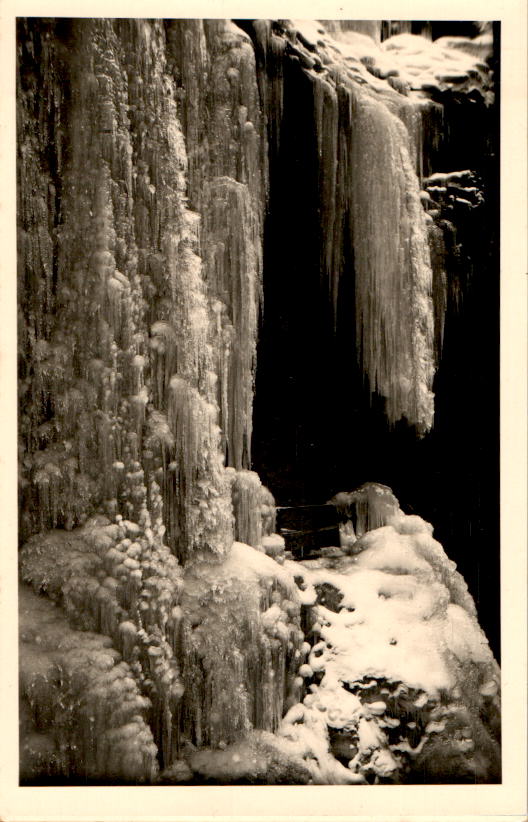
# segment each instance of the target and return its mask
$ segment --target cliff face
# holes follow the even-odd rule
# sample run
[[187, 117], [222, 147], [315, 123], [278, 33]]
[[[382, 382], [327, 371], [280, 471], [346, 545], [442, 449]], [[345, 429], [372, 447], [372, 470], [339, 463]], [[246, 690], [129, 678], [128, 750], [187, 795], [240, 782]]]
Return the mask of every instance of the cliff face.
[[[18, 27], [19, 408], [21, 576], [57, 607], [22, 592], [23, 777], [129, 781], [193, 779], [323, 782], [407, 779], [412, 767], [398, 755], [389, 769], [384, 745], [359, 744], [357, 757], [344, 757], [334, 739], [337, 726], [306, 719], [307, 733], [275, 736], [287, 711], [307, 703], [308, 661], [314, 631], [298, 584], [307, 574], [284, 562], [282, 538], [274, 536], [274, 500], [252, 468], [255, 461], [267, 481], [279, 474], [296, 439], [299, 455], [292, 475], [302, 469], [322, 401], [342, 390], [380, 398], [390, 428], [403, 417], [423, 437], [434, 422], [433, 380], [454, 309], [463, 297], [467, 267], [455, 232], [472, 221], [483, 200], [478, 175], [470, 169], [437, 168], [445, 150], [444, 97], [474, 100], [479, 112], [491, 104], [485, 38], [441, 45], [407, 34], [381, 42], [353, 26], [239, 21], [23, 20]], [[475, 672], [467, 710], [483, 759], [466, 761], [465, 778], [496, 778], [496, 748], [478, 716], [481, 689], [497, 679], [493, 659], [474, 642], [459, 650], [442, 646], [441, 653], [458, 656]], [[228, 772], [220, 750], [239, 744], [253, 746], [259, 766], [247, 773]], [[441, 686], [431, 686], [432, 713], [459, 684], [465, 665]], [[262, 312], [257, 389], [257, 460], [251, 454], [256, 354]], [[322, 417], [322, 447], [335, 444]], [[351, 745], [364, 734], [353, 715]], [[395, 683], [393, 671], [364, 671]], [[291, 440], [290, 422], [297, 414], [300, 429]], [[39, 618], [45, 622], [44, 639], [33, 632]], [[82, 749], [74, 749], [76, 728], [84, 735]], [[104, 696], [100, 709], [93, 708], [93, 692]], [[430, 613], [447, 606], [442, 595]], [[129, 752], [117, 758], [113, 742]]]

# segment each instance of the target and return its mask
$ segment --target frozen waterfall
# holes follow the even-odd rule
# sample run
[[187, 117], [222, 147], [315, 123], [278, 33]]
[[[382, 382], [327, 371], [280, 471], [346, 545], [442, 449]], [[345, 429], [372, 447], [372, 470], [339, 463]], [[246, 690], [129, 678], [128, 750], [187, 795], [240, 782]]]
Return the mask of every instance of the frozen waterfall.
[[[471, 37], [426, 37], [390, 21], [272, 21], [19, 18], [17, 103], [20, 582], [20, 771], [22, 784], [366, 784], [428, 782], [495, 782], [500, 780], [500, 674], [466, 583], [424, 518], [401, 510], [423, 479], [400, 455], [439, 453], [432, 436], [450, 437], [445, 411], [462, 315], [486, 308], [485, 278], [476, 277], [478, 234], [489, 218], [486, 163], [495, 168], [485, 139], [470, 169], [471, 151], [457, 156], [450, 135], [476, 111], [485, 126], [494, 113], [491, 28]], [[280, 510], [286, 507], [305, 516], [303, 527], [281, 527]], [[481, 371], [477, 342], [464, 353], [464, 372]], [[382, 475], [388, 470], [411, 477], [403, 493]], [[447, 472], [431, 460], [430, 473], [443, 482]], [[292, 548], [294, 534], [307, 551], [299, 557]], [[478, 486], [473, 495], [480, 515], [485, 511]], [[305, 487], [326, 489], [316, 501]]]

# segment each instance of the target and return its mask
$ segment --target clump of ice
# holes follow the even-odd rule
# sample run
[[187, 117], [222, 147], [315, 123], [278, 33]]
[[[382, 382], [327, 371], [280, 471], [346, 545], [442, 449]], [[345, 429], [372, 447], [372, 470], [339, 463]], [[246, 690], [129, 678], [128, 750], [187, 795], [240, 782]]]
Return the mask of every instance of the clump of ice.
[[[297, 739], [313, 721], [331, 749], [346, 757], [353, 772], [367, 779], [398, 781], [418, 756], [428, 757], [430, 735], [444, 730], [444, 743], [454, 756], [468, 755], [460, 767], [481, 776], [480, 765], [471, 759], [471, 746], [460, 745], [459, 722], [471, 726], [470, 736], [485, 750], [490, 773], [497, 767], [498, 753], [492, 730], [483, 726], [480, 717], [484, 697], [497, 694], [498, 670], [485, 636], [478, 625], [474, 603], [462, 578], [432, 534], [432, 527], [418, 516], [405, 516], [397, 504], [386, 515], [386, 523], [367, 531], [353, 546], [354, 555], [284, 564], [302, 586], [301, 600], [311, 607], [311, 649], [299, 673], [304, 677], [310, 692], [284, 718], [282, 729]], [[400, 724], [399, 712], [417, 713], [396, 745], [393, 736]], [[459, 717], [454, 707], [462, 698], [464, 719]], [[349, 514], [345, 497], [338, 497]], [[340, 596], [327, 597], [327, 591], [333, 591]]]
[[182, 646], [184, 693], [182, 707], [184, 722], [183, 735], [198, 747], [233, 743], [253, 728], [273, 731], [277, 729], [288, 702], [299, 698], [300, 691], [295, 683], [304, 635], [300, 628], [300, 605], [294, 580], [290, 572], [262, 551], [240, 543], [234, 543], [229, 554], [222, 563], [214, 565], [208, 562], [195, 563], [187, 568], [182, 602]]
[[272, 494], [262, 483], [257, 473], [249, 470], [242, 470], [236, 471], [232, 468], [227, 468], [226, 473], [231, 484], [231, 495], [235, 524], [235, 540], [257, 548], [263, 545], [263, 538], [271, 536], [275, 528], [275, 501]]
[[[74, 631], [68, 626], [64, 613], [50, 601], [36, 595], [25, 586], [21, 586], [19, 592], [20, 665], [21, 697], [32, 725], [24, 730], [21, 740], [22, 774], [41, 776], [46, 771], [52, 775], [83, 777], [88, 780], [107, 779], [136, 783], [154, 781], [158, 770], [157, 749], [146, 721], [152, 703], [140, 693], [129, 665], [121, 660], [108, 637], [85, 631]], [[51, 739], [46, 762], [42, 761], [42, 752], [35, 763], [34, 732]]]
[[341, 521], [348, 527], [343, 529], [343, 535], [351, 545], [367, 531], [377, 528], [389, 521], [399, 509], [398, 501], [389, 487], [376, 483], [366, 483], [353, 491], [349, 492], [339, 492], [330, 501], [336, 508]]

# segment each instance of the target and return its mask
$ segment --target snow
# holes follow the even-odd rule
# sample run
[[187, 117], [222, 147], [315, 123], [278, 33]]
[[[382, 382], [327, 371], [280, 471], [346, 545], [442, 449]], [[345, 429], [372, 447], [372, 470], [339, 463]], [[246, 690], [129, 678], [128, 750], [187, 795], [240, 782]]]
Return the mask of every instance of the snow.
[[295, 752], [304, 758], [309, 758], [314, 775], [314, 783], [319, 784], [360, 784], [365, 781], [361, 775], [354, 774], [333, 757], [329, 750], [328, 728], [324, 704], [313, 708], [309, 704], [311, 697], [307, 697], [303, 706], [296, 706], [285, 716], [278, 734], [279, 739], [283, 738], [293, 744]]
[[285, 538], [277, 534], [272, 534], [262, 538], [262, 547], [267, 555], [277, 560], [282, 555], [285, 553]]
[[[433, 539], [431, 525], [415, 515], [407, 516], [397, 507], [387, 512], [390, 523], [367, 531], [354, 545], [354, 555], [285, 563], [285, 568], [301, 582], [301, 601], [312, 605], [311, 648], [298, 673], [307, 679], [308, 693], [301, 704], [292, 707], [283, 721], [283, 731], [300, 744], [305, 735], [316, 729], [329, 746], [328, 731], [338, 732], [350, 740], [351, 756], [348, 766], [356, 776], [374, 775], [376, 779], [392, 780], [402, 767], [402, 757], [417, 757], [428, 740], [410, 744], [406, 739], [390, 746], [385, 730], [401, 726], [390, 700], [412, 700], [413, 710], [430, 718], [424, 734], [449, 734], [441, 706], [446, 699], [458, 702], [463, 687], [468, 705], [479, 706], [488, 695], [493, 699], [497, 692], [498, 668], [476, 619], [474, 605], [463, 581], [437, 541]], [[317, 602], [317, 590], [329, 585], [341, 594], [338, 606], [331, 609]], [[409, 719], [408, 732], [418, 732], [419, 723]], [[471, 753], [473, 741], [456, 751]], [[318, 677], [310, 685], [310, 670]], [[310, 731], [298, 731], [306, 725]]]
[[399, 68], [402, 74], [412, 87], [417, 89], [434, 86], [467, 85], [473, 82], [476, 86], [485, 85], [486, 78], [485, 74], [478, 65], [482, 66], [482, 60], [491, 53], [492, 39], [486, 35], [472, 40], [465, 38], [441, 38], [433, 42], [419, 36], [405, 33], [394, 36], [383, 42], [382, 48], [385, 53], [389, 53], [395, 67]]
[[430, 526], [418, 517], [406, 517], [401, 512], [396, 520], [404, 533], [398, 533], [393, 526], [383, 526], [365, 534], [360, 541], [361, 552], [336, 562], [333, 568], [325, 568], [323, 563], [304, 562], [303, 578], [307, 587], [301, 597], [308, 602], [315, 597], [315, 586], [325, 584], [336, 587], [343, 595], [338, 614], [318, 604], [316, 610], [321, 628], [321, 642], [312, 649], [310, 660], [312, 667], [326, 670], [326, 682], [354, 681], [367, 674], [405, 682], [411, 686], [435, 694], [454, 687], [456, 675], [448, 663], [449, 650], [462, 660], [470, 660], [476, 663], [489, 663], [491, 657], [488, 645], [474, 618], [474, 606], [467, 609], [451, 602], [449, 590], [445, 585], [446, 578], [458, 576], [453, 565], [430, 535]]
[[271, 581], [280, 584], [289, 595], [295, 598], [297, 589], [290, 573], [271, 558], [246, 544], [234, 542], [228, 556], [220, 568], [214, 566], [210, 568], [205, 565], [201, 569], [203, 573], [210, 573], [217, 577], [235, 577], [241, 582], [245, 581], [249, 583]]

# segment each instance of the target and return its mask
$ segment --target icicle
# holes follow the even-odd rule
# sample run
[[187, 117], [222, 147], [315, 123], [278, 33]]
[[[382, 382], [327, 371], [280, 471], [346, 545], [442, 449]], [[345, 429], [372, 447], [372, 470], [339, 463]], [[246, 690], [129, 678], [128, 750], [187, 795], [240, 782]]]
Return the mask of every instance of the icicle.
[[217, 424], [217, 408], [203, 398], [196, 389], [180, 377], [174, 376], [170, 383], [168, 407], [168, 423], [174, 437], [174, 461], [173, 480], [168, 489], [167, 507], [177, 515], [175, 526], [179, 531], [180, 537], [175, 543], [175, 549], [178, 555], [185, 558], [195, 552], [208, 551], [219, 556], [228, 551], [231, 540], [231, 509], [227, 482], [219, 450], [220, 433]]
[[321, 274], [327, 281], [335, 315], [337, 305], [342, 243], [342, 226], [340, 222], [344, 217], [344, 203], [340, 183], [346, 176], [346, 168], [341, 167], [338, 175], [339, 161], [343, 164], [347, 161], [340, 153], [343, 136], [340, 132], [338, 94], [335, 88], [327, 81], [320, 79], [314, 81], [314, 96], [315, 122], [318, 141], [319, 169], [319, 185], [321, 208]]
[[284, 101], [283, 70], [283, 62], [286, 46], [285, 41], [273, 34], [271, 21], [259, 20], [254, 23], [255, 33], [264, 63], [263, 68], [266, 75], [266, 82], [261, 82], [260, 86], [263, 103], [263, 108], [267, 118], [267, 125], [270, 131], [270, 142], [273, 149], [278, 152], [280, 141], [280, 133]]
[[401, 122], [379, 103], [366, 97], [358, 99], [355, 115], [354, 157], [353, 228], [356, 274], [357, 343], [360, 361], [372, 387], [386, 398], [386, 413], [392, 423], [404, 416], [422, 432], [431, 427], [433, 416], [432, 378], [434, 373], [432, 279], [425, 216], [419, 199], [419, 188], [407, 147], [408, 135]]
[[254, 212], [247, 187], [227, 177], [220, 177], [206, 187], [209, 205], [204, 220], [203, 232], [207, 239], [205, 262], [209, 287], [225, 304], [232, 328], [224, 320], [219, 324], [223, 309], [216, 309], [218, 342], [217, 371], [219, 378], [219, 400], [223, 415], [221, 423], [225, 435], [228, 463], [238, 470], [250, 464], [250, 448], [252, 429], [253, 386], [256, 356], [257, 323], [260, 300], [261, 240], [258, 216]]
[[446, 250], [443, 229], [431, 221], [428, 226], [430, 251], [433, 274], [433, 298], [435, 326], [435, 345], [437, 362], [439, 362], [443, 345], [445, 318], [447, 310], [448, 292], [448, 282], [446, 268]]

